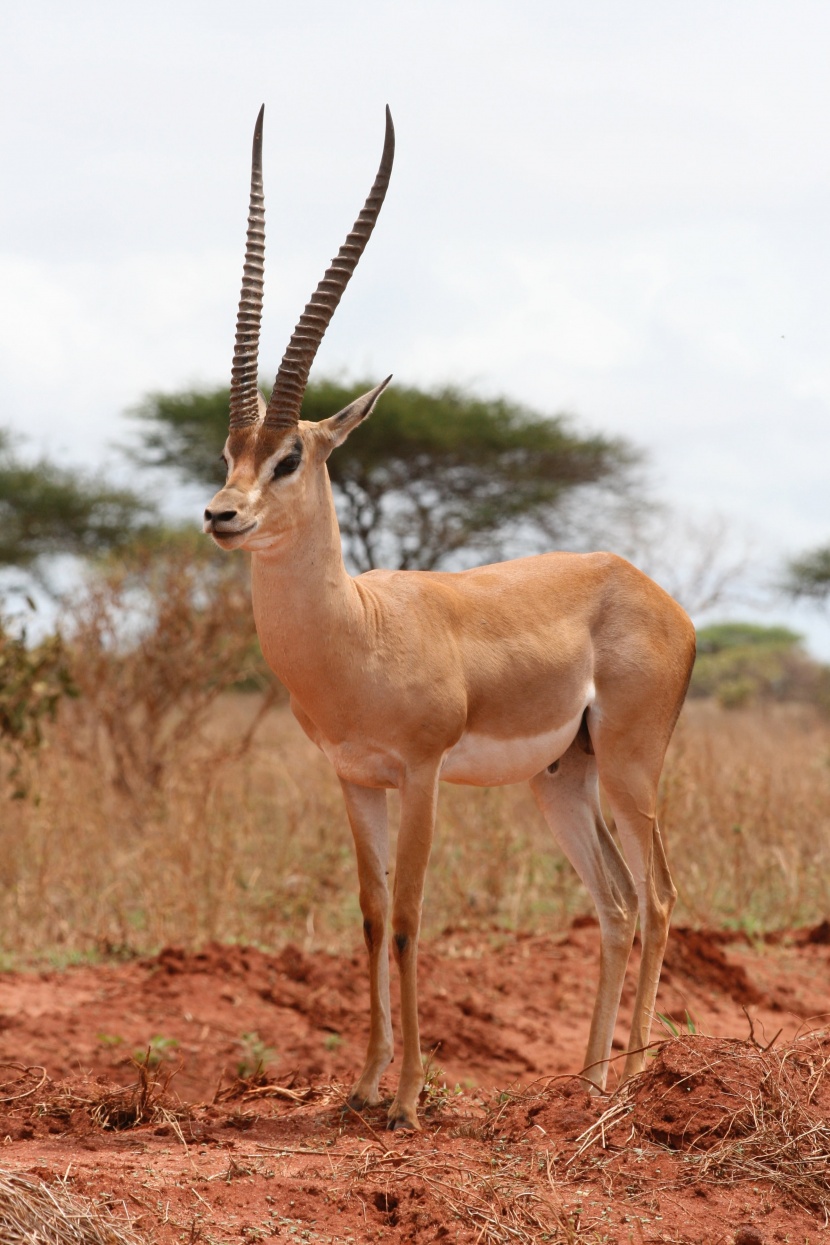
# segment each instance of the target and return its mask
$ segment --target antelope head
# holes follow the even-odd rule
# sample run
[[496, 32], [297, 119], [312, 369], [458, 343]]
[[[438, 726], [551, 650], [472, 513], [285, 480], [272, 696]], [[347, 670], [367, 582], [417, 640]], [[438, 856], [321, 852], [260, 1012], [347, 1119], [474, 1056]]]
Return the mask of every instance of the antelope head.
[[204, 511], [204, 529], [221, 548], [267, 549], [293, 529], [299, 528], [327, 485], [326, 458], [369, 413], [391, 377], [336, 414], [317, 423], [299, 420], [310, 369], [324, 334], [375, 225], [389, 183], [394, 155], [394, 131], [388, 106], [383, 154], [373, 187], [353, 227], [302, 314], [286, 349], [267, 406], [257, 387], [258, 353], [263, 295], [264, 253], [264, 204], [262, 173], [263, 105], [254, 131], [246, 252], [236, 331], [231, 384], [229, 434], [222, 454], [227, 468], [227, 482]]

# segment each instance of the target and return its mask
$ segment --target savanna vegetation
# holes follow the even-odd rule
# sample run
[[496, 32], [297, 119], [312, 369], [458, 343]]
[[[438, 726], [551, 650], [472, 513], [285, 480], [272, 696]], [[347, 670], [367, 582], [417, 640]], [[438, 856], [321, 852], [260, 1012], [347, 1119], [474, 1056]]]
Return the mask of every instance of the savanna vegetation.
[[88, 557], [123, 546], [158, 518], [154, 509], [136, 493], [126, 488], [113, 487], [101, 478], [57, 464], [45, 457], [30, 463], [16, 453], [8, 435], [0, 428], [0, 567], [41, 573], [49, 558], [66, 553]]
[[[627, 490], [641, 456], [633, 446], [619, 439], [580, 432], [573, 421], [561, 415], [544, 414], [505, 399], [482, 400], [451, 387], [429, 391], [397, 385], [384, 394], [378, 417], [367, 421], [327, 460], [347, 559], [355, 572], [380, 566], [407, 569], [452, 569], [543, 548], [556, 547], [573, 524], [572, 506], [579, 498], [614, 495]], [[223, 388], [150, 395], [133, 411], [139, 430], [139, 443], [133, 454], [138, 466], [157, 468], [204, 487], [208, 495], [225, 480], [221, 453], [227, 434], [229, 389]], [[303, 418], [315, 421], [334, 414], [372, 386], [370, 381], [345, 386], [328, 380], [309, 383], [303, 403]]]
[[690, 688], [691, 697], [714, 697], [724, 708], [736, 708], [759, 702], [789, 702], [812, 704], [824, 712], [830, 711], [830, 669], [810, 657], [799, 634], [784, 626], [768, 626], [745, 622], [727, 622], [700, 627], [697, 634], [697, 656]]
[[[336, 777], [290, 716], [283, 691], [263, 666], [252, 624], [245, 557], [221, 555], [194, 529], [168, 528], [135, 497], [44, 463], [25, 468], [6, 451], [0, 466], [0, 505], [6, 506], [6, 565], [39, 569], [56, 553], [88, 554], [84, 584], [61, 605], [60, 632], [33, 645], [12, 625], [0, 631], [0, 777], [3, 806], [0, 860], [0, 945], [11, 960], [139, 952], [173, 941], [194, 944], [213, 938], [275, 945], [290, 939], [315, 947], [352, 946], [360, 934], [353, 852]], [[821, 920], [830, 909], [830, 677], [787, 628], [728, 623], [701, 628], [695, 678], [665, 766], [660, 810], [680, 894], [678, 919], [752, 931]], [[631, 448], [504, 402], [486, 405], [449, 390], [429, 395], [405, 389], [384, 398], [383, 418], [374, 418], [332, 458], [333, 476], [352, 564], [440, 565], [512, 552], [519, 538], [553, 544], [579, 495], [623, 495], [637, 456]], [[479, 790], [445, 787], [424, 914], [427, 933], [453, 926], [551, 929], [590, 909], [586, 894], [549, 838], [525, 788]], [[133, 454], [144, 470], [171, 471], [213, 486], [227, 417], [227, 394], [219, 391], [149, 397], [139, 412], [140, 446]], [[325, 382], [310, 386], [305, 413], [315, 419], [348, 401], [354, 391]]]
[[789, 561], [786, 567], [782, 587], [794, 599], [807, 600], [819, 605], [825, 605], [830, 599], [830, 545], [815, 548], [807, 551]]
[[[72, 957], [142, 951], [169, 942], [194, 944], [214, 939], [277, 945], [289, 939], [314, 948], [352, 946], [361, 932], [353, 854], [339, 788], [328, 761], [304, 738], [258, 654], [241, 560], [215, 557], [208, 547], [177, 542], [116, 558], [100, 571], [66, 616], [66, 645], [49, 678], [63, 680], [76, 694], [62, 698], [54, 722], [43, 712], [29, 752], [18, 751], [13, 784], [6, 765], [7, 794], [25, 789], [27, 797], [5, 802], [0, 873], [0, 939], [7, 957]], [[830, 724], [814, 705], [761, 697], [740, 704], [708, 695], [692, 699], [681, 717], [665, 768], [660, 811], [680, 892], [678, 920], [754, 931], [817, 921], [830, 909]], [[442, 796], [425, 916], [427, 934], [449, 925], [473, 928], [552, 929], [591, 909], [584, 891], [551, 841], [525, 787], [479, 790], [446, 786]]]

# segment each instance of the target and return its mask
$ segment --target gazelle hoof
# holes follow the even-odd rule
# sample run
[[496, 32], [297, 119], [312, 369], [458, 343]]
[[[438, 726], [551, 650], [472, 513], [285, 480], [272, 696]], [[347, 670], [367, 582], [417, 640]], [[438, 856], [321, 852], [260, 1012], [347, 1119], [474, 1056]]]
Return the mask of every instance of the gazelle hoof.
[[365, 1095], [354, 1089], [350, 1094], [347, 1100], [348, 1107], [355, 1111], [360, 1112], [369, 1107], [375, 1107], [379, 1105], [381, 1101], [379, 1093]]
[[396, 1108], [390, 1112], [387, 1125], [387, 1130], [392, 1131], [400, 1130], [421, 1131], [421, 1126], [414, 1112], [410, 1113], [401, 1108]]
[[420, 1125], [417, 1121], [413, 1123], [407, 1119], [399, 1118], [388, 1120], [387, 1127], [388, 1131], [400, 1131], [398, 1130], [420, 1131]]

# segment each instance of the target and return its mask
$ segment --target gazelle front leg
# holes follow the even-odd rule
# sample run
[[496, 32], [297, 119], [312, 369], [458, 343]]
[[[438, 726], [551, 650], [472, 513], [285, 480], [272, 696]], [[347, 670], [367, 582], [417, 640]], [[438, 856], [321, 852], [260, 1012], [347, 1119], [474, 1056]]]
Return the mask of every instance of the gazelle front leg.
[[394, 1056], [390, 1006], [387, 922], [388, 910], [388, 862], [389, 854], [386, 791], [360, 787], [340, 779], [355, 844], [364, 935], [369, 957], [370, 993], [370, 1035], [364, 1067], [350, 1094], [349, 1104], [357, 1109], [380, 1103], [379, 1081]]
[[433, 837], [438, 792], [438, 768], [431, 766], [408, 772], [400, 790], [401, 810], [392, 911], [393, 949], [400, 975], [401, 1017], [403, 1056], [399, 1087], [388, 1113], [388, 1128], [420, 1128], [417, 1116], [417, 1103], [424, 1081], [420, 1045], [417, 992], [417, 952], [425, 878]]

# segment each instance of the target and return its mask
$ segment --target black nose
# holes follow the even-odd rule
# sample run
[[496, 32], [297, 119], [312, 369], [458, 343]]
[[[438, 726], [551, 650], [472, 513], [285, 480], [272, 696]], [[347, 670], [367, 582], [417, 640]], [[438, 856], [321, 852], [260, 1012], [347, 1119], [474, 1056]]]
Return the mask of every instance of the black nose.
[[228, 522], [236, 516], [237, 510], [230, 510], [215, 514], [210, 509], [206, 509], [204, 513], [204, 517], [207, 522], [215, 521], [216, 522]]

